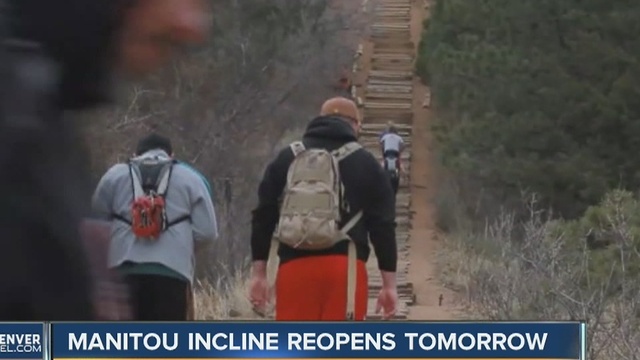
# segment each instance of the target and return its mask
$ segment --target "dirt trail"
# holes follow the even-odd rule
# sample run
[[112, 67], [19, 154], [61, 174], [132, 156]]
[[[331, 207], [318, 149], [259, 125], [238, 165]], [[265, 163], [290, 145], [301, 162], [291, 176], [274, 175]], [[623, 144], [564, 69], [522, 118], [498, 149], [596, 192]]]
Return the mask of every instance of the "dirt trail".
[[[436, 260], [439, 243], [434, 222], [434, 206], [432, 200], [435, 195], [437, 178], [433, 170], [436, 168], [433, 163], [434, 159], [431, 149], [432, 140], [429, 127], [430, 123], [431, 111], [422, 105], [428, 103], [429, 89], [415, 76], [414, 81], [413, 112], [414, 112], [412, 140], [413, 148], [411, 183], [412, 209], [413, 213], [411, 239], [410, 243], [413, 250], [410, 254], [409, 280], [413, 283], [417, 301], [410, 309], [410, 320], [451, 320], [455, 318], [458, 310], [455, 305], [454, 300], [455, 295], [449, 290], [443, 287], [437, 277]], [[423, 27], [422, 23], [424, 18], [428, 17], [428, 9], [423, 1], [414, 1], [411, 26], [413, 43], [418, 44]]]
[[[400, 300], [399, 312], [395, 319], [426, 320], [450, 320], [455, 318], [454, 295], [440, 285], [435, 268], [438, 245], [433, 219], [434, 209], [432, 199], [435, 189], [435, 178], [433, 171], [429, 125], [430, 111], [423, 106], [428, 90], [413, 73], [415, 56], [421, 33], [423, 19], [429, 14], [424, 0], [363, 0], [363, 8], [369, 2], [372, 20], [368, 38], [362, 42], [362, 55], [358, 61], [354, 79], [356, 94], [363, 104], [364, 121], [361, 143], [381, 159], [376, 137], [388, 121], [395, 121], [407, 144], [407, 149], [402, 161], [407, 172], [403, 177], [397, 199], [397, 233], [399, 257], [398, 272], [398, 281]], [[370, 298], [368, 319], [379, 319], [379, 315], [374, 313], [376, 296], [381, 285], [375, 257], [369, 260], [370, 280]]]

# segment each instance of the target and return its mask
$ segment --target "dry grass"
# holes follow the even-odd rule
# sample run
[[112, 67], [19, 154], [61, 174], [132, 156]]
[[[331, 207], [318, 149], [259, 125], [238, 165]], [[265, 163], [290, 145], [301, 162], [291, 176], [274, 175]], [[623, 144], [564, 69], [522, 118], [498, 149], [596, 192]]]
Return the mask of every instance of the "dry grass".
[[[546, 212], [536, 209], [535, 196], [529, 203], [528, 220], [520, 221], [508, 213], [487, 221], [483, 231], [456, 229], [446, 239], [445, 246], [440, 255], [441, 279], [448, 286], [459, 292], [468, 309], [469, 317], [494, 320], [586, 320], [588, 324], [589, 359], [598, 360], [638, 360], [637, 350], [640, 346], [640, 287], [637, 274], [640, 257], [638, 231], [638, 201], [623, 193], [613, 192], [600, 206], [592, 209], [582, 219], [575, 221], [551, 220]], [[593, 233], [605, 235], [609, 242], [606, 248], [595, 250], [588, 246], [586, 237]]]
[[[261, 316], [254, 312], [251, 304], [248, 298], [250, 278], [246, 271], [239, 270], [234, 272], [228, 272], [230, 278], [220, 278], [215, 284], [208, 280], [197, 282], [195, 292], [195, 308], [197, 320], [265, 320], [273, 317], [274, 313], [274, 307], [273, 302], [270, 303], [267, 310], [266, 316]], [[272, 245], [267, 267], [267, 280], [270, 284], [274, 284], [279, 263], [279, 260], [275, 251], [276, 247]]]
[[215, 320], [246, 319], [258, 320], [261, 318], [252, 311], [252, 307], [247, 297], [248, 289], [248, 284], [247, 277], [243, 276], [239, 276], [230, 282], [214, 284], [201, 282], [197, 284], [195, 295], [196, 320]]

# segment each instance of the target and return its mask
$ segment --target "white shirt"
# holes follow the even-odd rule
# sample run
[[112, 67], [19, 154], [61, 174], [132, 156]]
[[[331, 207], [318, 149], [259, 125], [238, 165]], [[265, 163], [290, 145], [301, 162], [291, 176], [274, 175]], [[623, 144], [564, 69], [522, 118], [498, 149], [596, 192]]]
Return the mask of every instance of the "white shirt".
[[383, 151], [394, 150], [400, 152], [400, 148], [404, 143], [402, 137], [394, 133], [386, 133], [388, 134], [384, 134], [380, 140], [380, 142], [383, 146]]

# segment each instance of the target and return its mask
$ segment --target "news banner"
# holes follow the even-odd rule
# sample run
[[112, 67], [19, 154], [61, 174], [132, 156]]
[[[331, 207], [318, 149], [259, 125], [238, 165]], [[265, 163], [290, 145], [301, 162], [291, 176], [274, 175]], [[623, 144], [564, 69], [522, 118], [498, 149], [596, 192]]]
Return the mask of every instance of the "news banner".
[[96, 359], [266, 359], [450, 359], [561, 359], [586, 360], [586, 324], [579, 322], [316, 322], [187, 322], [165, 323], [109, 322], [72, 323], [0, 323], [0, 359], [57, 359], [61, 360]]

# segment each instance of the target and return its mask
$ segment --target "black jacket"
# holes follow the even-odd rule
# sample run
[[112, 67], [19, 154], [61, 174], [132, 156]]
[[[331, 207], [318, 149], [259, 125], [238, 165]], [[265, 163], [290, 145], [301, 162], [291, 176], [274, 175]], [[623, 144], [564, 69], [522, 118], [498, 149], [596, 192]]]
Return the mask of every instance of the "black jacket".
[[63, 120], [63, 110], [93, 107], [107, 99], [109, 74], [107, 70], [118, 17], [116, 6], [119, 0], [6, 0], [1, 11], [0, 37], [4, 44], [0, 48], [0, 196], [0, 321], [36, 320], [93, 320], [89, 270], [79, 233], [80, 220], [89, 212], [91, 191], [86, 156], [87, 152], [73, 126]]
[[[395, 272], [397, 263], [397, 250], [395, 234], [395, 201], [391, 185], [382, 168], [373, 155], [364, 149], [360, 149], [340, 162], [340, 171], [345, 191], [345, 197], [349, 205], [350, 212], [341, 216], [345, 222], [362, 209], [364, 218], [348, 233], [356, 243], [359, 260], [367, 261], [369, 254], [369, 237], [377, 257], [379, 268], [385, 271]], [[288, 147], [281, 151], [275, 160], [268, 165], [259, 188], [259, 204], [253, 212], [251, 244], [253, 261], [267, 260], [272, 237], [279, 218], [279, 204], [286, 182], [287, 171], [293, 160], [292, 150]], [[310, 122], [302, 140], [306, 148], [324, 148], [330, 151], [357, 139], [351, 127], [343, 120], [331, 117], [318, 117]], [[347, 254], [347, 241], [338, 243], [334, 248], [319, 252], [315, 252], [297, 250], [281, 244], [278, 253], [282, 264], [292, 259], [306, 256], [322, 254]]]

